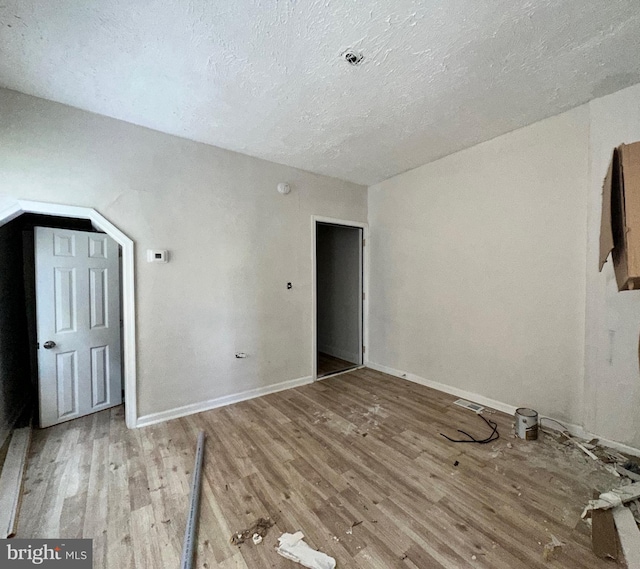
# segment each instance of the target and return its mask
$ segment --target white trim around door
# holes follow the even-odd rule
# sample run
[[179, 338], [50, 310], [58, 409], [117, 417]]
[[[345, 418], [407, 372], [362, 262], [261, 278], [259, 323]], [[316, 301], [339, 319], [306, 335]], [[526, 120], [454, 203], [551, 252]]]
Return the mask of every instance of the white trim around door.
[[318, 223], [324, 223], [358, 228], [362, 228], [363, 250], [362, 266], [363, 289], [364, 297], [362, 305], [362, 312], [363, 366], [368, 360], [368, 322], [369, 312], [368, 308], [369, 296], [369, 247], [368, 224], [365, 223], [312, 215], [311, 220], [311, 234], [312, 284], [312, 380], [317, 382], [317, 274], [316, 229]]
[[138, 418], [137, 405], [136, 346], [135, 317], [135, 285], [134, 262], [134, 242], [98, 212], [90, 208], [50, 203], [21, 200], [17, 200], [14, 204], [0, 211], [0, 227], [24, 213], [30, 213], [84, 219], [90, 220], [95, 227], [104, 232], [116, 241], [122, 248], [122, 304], [124, 360], [125, 418], [127, 427], [132, 428], [136, 427]]

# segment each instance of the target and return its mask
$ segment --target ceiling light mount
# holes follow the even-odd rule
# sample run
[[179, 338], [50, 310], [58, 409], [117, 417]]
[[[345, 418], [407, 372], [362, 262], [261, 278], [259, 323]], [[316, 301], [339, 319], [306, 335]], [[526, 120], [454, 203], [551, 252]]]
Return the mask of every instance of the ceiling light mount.
[[348, 49], [341, 54], [341, 58], [348, 62], [350, 64], [354, 66], [360, 65], [365, 57], [361, 53], [353, 49]]

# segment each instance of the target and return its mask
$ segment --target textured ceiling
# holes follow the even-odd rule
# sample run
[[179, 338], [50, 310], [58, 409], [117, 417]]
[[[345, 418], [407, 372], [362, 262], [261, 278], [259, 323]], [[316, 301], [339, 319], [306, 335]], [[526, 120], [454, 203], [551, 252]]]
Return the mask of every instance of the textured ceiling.
[[[0, 86], [258, 157], [363, 184], [372, 183], [640, 81], [640, 2], [636, 0], [338, 0], [1, 0], [0, 5]], [[349, 46], [363, 51], [363, 65], [354, 68], [338, 57]]]

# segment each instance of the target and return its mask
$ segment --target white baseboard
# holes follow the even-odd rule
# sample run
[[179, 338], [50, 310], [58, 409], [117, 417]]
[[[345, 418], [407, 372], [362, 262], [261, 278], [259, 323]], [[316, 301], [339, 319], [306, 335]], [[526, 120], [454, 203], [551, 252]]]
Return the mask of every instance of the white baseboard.
[[576, 436], [587, 440], [598, 439], [600, 445], [607, 447], [635, 456], [640, 457], [640, 449], [599, 436], [586, 430], [582, 426], [571, 424], [563, 423], [568, 429], [570, 433]]
[[313, 382], [311, 375], [303, 378], [294, 379], [263, 387], [257, 388], [234, 394], [187, 405], [172, 409], [139, 417], [136, 423], [136, 427], [143, 427], [205, 411], [229, 405], [273, 393], [309, 384]]
[[417, 383], [434, 389], [443, 392], [475, 402], [487, 407], [498, 410], [511, 415], [515, 413], [516, 407], [483, 396], [479, 394], [460, 389], [455, 387], [425, 379], [417, 375], [401, 371], [368, 361], [365, 365], [370, 368], [381, 372]]
[[[517, 407], [485, 397], [479, 394], [460, 389], [452, 386], [432, 381], [410, 373], [398, 370], [382, 365], [367, 361], [364, 366], [380, 372], [414, 382], [454, 396], [463, 398], [490, 408], [498, 410], [511, 415], [515, 413]], [[640, 456], [640, 449], [614, 441], [605, 438], [586, 430], [581, 426], [568, 423], [564, 421], [559, 422], [565, 426], [571, 434], [581, 438], [589, 440], [595, 438], [604, 446], [636, 456]]]
[[342, 349], [338, 347], [326, 345], [318, 345], [318, 351], [334, 357], [342, 359], [351, 362], [358, 362], [360, 359], [360, 355], [357, 353], [352, 353]]

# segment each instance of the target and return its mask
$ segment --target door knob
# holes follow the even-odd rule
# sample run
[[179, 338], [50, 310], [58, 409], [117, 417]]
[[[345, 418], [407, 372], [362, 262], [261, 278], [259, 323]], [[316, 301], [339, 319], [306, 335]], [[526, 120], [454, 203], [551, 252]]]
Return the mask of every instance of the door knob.
[[47, 349], [51, 349], [55, 347], [56, 345], [57, 344], [53, 341], [46, 341], [43, 345], [44, 348]]

